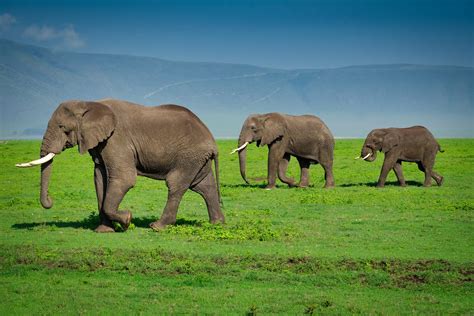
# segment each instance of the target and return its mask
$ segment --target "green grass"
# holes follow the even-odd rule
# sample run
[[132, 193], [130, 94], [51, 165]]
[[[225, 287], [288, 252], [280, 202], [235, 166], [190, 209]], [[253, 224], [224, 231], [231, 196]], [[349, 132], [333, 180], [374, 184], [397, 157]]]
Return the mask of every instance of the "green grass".
[[[0, 143], [1, 162], [0, 227], [0, 314], [47, 314], [56, 313], [83, 314], [311, 314], [474, 314], [474, 228], [473, 221], [474, 199], [474, 139], [441, 139], [440, 143], [446, 152], [438, 154], [435, 169], [446, 178], [443, 187], [422, 188], [424, 176], [414, 164], [404, 164], [404, 171], [408, 186], [400, 188], [392, 172], [384, 189], [375, 188], [383, 157], [372, 163], [355, 160], [363, 140], [337, 140], [334, 169], [336, 189], [323, 189], [323, 172], [320, 166], [311, 166], [311, 187], [306, 189], [290, 188], [280, 183], [275, 191], [262, 190], [264, 181], [251, 181], [251, 185], [245, 185], [238, 172], [238, 156], [228, 155], [236, 141], [219, 141], [221, 186], [227, 224], [214, 226], [207, 223], [207, 213], [203, 199], [189, 190], [180, 206], [177, 224], [158, 234], [148, 228], [148, 223], [159, 218], [168, 194], [164, 182], [140, 178], [121, 204], [121, 209], [132, 210], [134, 228], [124, 233], [98, 234], [92, 232], [98, 221], [91, 160], [88, 155], [80, 156], [74, 148], [55, 158], [50, 193], [55, 203], [51, 210], [42, 209], [39, 203], [39, 169], [17, 169], [13, 164], [37, 158], [40, 143], [36, 141], [9, 141]], [[250, 179], [266, 176], [266, 149], [249, 147], [247, 173]], [[288, 173], [299, 179], [298, 164], [292, 159]]]

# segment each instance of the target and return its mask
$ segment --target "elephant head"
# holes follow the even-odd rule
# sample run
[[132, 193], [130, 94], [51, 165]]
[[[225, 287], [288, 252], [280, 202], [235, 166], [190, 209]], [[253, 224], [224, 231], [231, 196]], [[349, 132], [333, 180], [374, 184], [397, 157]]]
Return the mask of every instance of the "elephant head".
[[393, 149], [393, 148], [399, 144], [399, 136], [394, 132], [387, 129], [374, 129], [367, 136], [362, 148], [360, 157], [364, 160], [372, 162], [376, 159], [377, 155], [377, 151], [380, 151], [386, 153]]
[[36, 165], [41, 165], [41, 180], [40, 199], [41, 203], [44, 208], [51, 208], [53, 203], [48, 194], [49, 179], [51, 174], [52, 158], [66, 149], [78, 145], [80, 154], [82, 154], [95, 147], [101, 142], [105, 140], [112, 134], [116, 124], [115, 116], [111, 110], [103, 104], [97, 102], [75, 101], [68, 101], [59, 105], [49, 120], [48, 125], [43, 137], [40, 152], [40, 159], [26, 163], [16, 165], [19, 167], [30, 167]]
[[233, 153], [237, 151], [239, 152], [239, 162], [241, 175], [245, 182], [248, 183], [246, 176], [246, 148], [248, 144], [256, 142], [257, 146], [261, 146], [270, 145], [276, 141], [282, 139], [286, 133], [286, 123], [283, 117], [277, 113], [269, 113], [267, 114], [254, 114], [249, 116], [245, 121], [243, 125], [239, 136], [238, 143], [239, 147], [232, 152]]

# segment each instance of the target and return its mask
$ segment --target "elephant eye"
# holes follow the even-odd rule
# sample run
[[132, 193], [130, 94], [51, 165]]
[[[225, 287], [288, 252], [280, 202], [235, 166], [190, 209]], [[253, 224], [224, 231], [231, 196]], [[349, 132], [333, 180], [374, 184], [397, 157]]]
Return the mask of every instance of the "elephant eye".
[[66, 126], [62, 125], [59, 125], [59, 128], [67, 135], [69, 135], [71, 131], [72, 130], [67, 129]]
[[256, 126], [251, 126], [251, 127], [252, 130], [256, 130], [257, 129]]

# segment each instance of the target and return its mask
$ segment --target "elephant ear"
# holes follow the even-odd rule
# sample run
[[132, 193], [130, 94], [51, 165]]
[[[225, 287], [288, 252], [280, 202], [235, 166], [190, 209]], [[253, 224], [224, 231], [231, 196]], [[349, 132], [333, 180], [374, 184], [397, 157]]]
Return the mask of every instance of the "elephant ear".
[[383, 139], [382, 146], [382, 151], [385, 153], [389, 152], [393, 147], [398, 146], [399, 142], [399, 136], [393, 133], [387, 133]]
[[99, 102], [84, 102], [83, 106], [84, 110], [82, 116], [79, 120], [78, 137], [79, 149], [80, 155], [95, 147], [101, 142], [107, 139], [111, 135], [115, 128], [116, 124], [116, 117], [109, 107]]
[[269, 145], [279, 138], [284, 136], [286, 124], [283, 118], [279, 115], [275, 114], [272, 114], [264, 118], [263, 126], [262, 137], [260, 145], [262, 146]]

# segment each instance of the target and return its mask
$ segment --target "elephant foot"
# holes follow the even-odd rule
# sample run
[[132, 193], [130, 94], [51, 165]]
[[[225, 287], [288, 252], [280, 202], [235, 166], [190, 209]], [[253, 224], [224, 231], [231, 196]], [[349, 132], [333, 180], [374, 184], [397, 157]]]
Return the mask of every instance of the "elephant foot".
[[119, 219], [117, 220], [116, 221], [121, 224], [120, 225], [123, 231], [126, 231], [129, 227], [131, 223], [132, 219], [132, 213], [128, 211], [118, 211]]
[[265, 188], [265, 190], [272, 190], [276, 188], [275, 184], [271, 185], [267, 185]]
[[335, 182], [333, 178], [334, 177], [325, 177], [325, 184], [324, 188], [334, 188], [335, 186]]
[[384, 184], [382, 184], [378, 183], [376, 186], [376, 188], [384, 188]]
[[155, 231], [161, 231], [165, 229], [167, 225], [167, 224], [162, 223], [159, 219], [158, 221], [153, 222], [149, 224], [150, 228], [151, 228]]
[[209, 221], [211, 222], [209, 223], [214, 224], [225, 224], [225, 219], [223, 218], [216, 218]]
[[403, 183], [399, 183], [400, 187], [406, 187], [406, 183], [404, 181]]
[[289, 188], [297, 187], [298, 185], [294, 179], [292, 178], [281, 177], [283, 178], [279, 179], [284, 183], [288, 185]]
[[442, 176], [440, 176], [438, 180], [437, 178], [436, 181], [438, 186], [442, 186], [442, 185], [444, 182], [444, 177]]
[[132, 222], [132, 213], [127, 211], [128, 215], [127, 220], [124, 224], [125, 225], [122, 225], [124, 231], [126, 231]]
[[307, 184], [301, 184], [301, 183], [297, 186], [300, 188], [307, 188], [310, 186]]
[[111, 227], [102, 224], [98, 226], [94, 231], [97, 233], [112, 233], [116, 231]]

